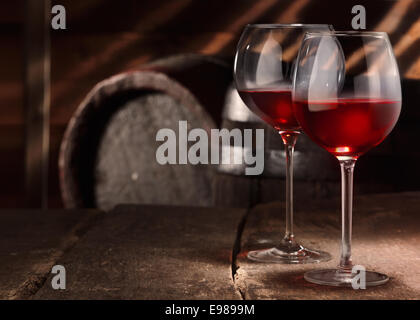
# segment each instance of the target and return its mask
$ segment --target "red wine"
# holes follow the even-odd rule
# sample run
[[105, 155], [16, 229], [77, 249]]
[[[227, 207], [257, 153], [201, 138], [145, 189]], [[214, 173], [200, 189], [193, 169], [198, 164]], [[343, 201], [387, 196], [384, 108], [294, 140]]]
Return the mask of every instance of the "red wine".
[[245, 103], [252, 111], [269, 124], [279, 131], [290, 131], [299, 130], [300, 127], [294, 116], [292, 107], [291, 92], [290, 90], [277, 91], [273, 90], [240, 90], [239, 93]]
[[401, 109], [401, 101], [380, 99], [339, 99], [333, 102], [313, 101], [295, 101], [293, 106], [295, 115], [302, 127], [303, 131], [317, 143], [335, 156], [351, 156], [358, 157], [383, 141], [393, 128], [398, 120]]

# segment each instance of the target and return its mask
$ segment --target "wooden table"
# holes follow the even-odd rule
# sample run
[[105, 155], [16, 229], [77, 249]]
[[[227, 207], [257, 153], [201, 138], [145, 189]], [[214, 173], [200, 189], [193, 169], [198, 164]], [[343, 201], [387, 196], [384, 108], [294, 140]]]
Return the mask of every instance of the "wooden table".
[[[420, 193], [402, 193], [364, 196], [356, 199], [354, 214], [354, 262], [390, 275], [392, 281], [381, 287], [357, 290], [319, 286], [308, 283], [303, 279], [303, 272], [316, 268], [336, 266], [339, 250], [340, 226], [339, 199], [296, 204], [295, 233], [300, 240], [309, 246], [329, 251], [334, 257], [332, 261], [316, 265], [266, 265], [248, 261], [245, 257], [248, 250], [268, 245], [281, 238], [284, 222], [283, 203], [261, 205], [249, 211], [240, 209], [179, 207], [135, 205], [120, 206], [108, 213], [93, 210], [55, 211], [0, 211], [0, 298], [5, 299], [377, 299], [420, 299]], [[51, 269], [58, 263], [66, 268], [66, 290], [53, 290]]]

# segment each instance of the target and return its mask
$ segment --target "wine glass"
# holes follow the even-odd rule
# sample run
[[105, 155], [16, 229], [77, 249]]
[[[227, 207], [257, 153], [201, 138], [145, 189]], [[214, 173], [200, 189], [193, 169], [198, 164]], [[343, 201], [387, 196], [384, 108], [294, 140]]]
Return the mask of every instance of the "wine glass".
[[[310, 138], [337, 158], [341, 166], [342, 186], [342, 240], [341, 257], [337, 269], [316, 270], [305, 273], [305, 280], [319, 284], [337, 286], [351, 286], [355, 275], [352, 271], [351, 246], [353, 188], [353, 173], [356, 160], [367, 151], [381, 143], [393, 129], [399, 117], [401, 109], [401, 88], [398, 68], [387, 33], [350, 31], [348, 32], [307, 33], [302, 43], [297, 62], [293, 88], [293, 108], [296, 118], [304, 131]], [[376, 272], [366, 271], [366, 286], [380, 285], [388, 281], [388, 276]]]
[[300, 45], [304, 35], [308, 31], [328, 31], [333, 30], [332, 26], [321, 24], [254, 24], [246, 26], [238, 45], [235, 59], [234, 74], [235, 82], [239, 94], [249, 109], [279, 132], [285, 146], [286, 158], [286, 229], [284, 239], [275, 247], [262, 250], [251, 251], [247, 254], [249, 259], [260, 262], [292, 264], [310, 263], [330, 260], [331, 256], [327, 253], [306, 248], [296, 241], [293, 232], [293, 154], [296, 141], [300, 131], [300, 127], [293, 114], [291, 97], [292, 81], [296, 60]]

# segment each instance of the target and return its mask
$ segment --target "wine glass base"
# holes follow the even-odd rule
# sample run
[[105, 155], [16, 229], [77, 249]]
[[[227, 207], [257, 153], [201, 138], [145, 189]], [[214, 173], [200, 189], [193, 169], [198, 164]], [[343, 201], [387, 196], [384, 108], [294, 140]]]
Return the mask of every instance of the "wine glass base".
[[295, 243], [283, 242], [278, 246], [267, 249], [252, 251], [249, 252], [247, 256], [250, 260], [258, 262], [267, 263], [292, 264], [298, 264], [317, 263], [325, 261], [329, 261], [331, 259], [331, 255], [326, 252], [309, 249]]
[[[305, 273], [304, 278], [309, 282], [321, 285], [324, 285], [340, 287], [352, 287], [352, 281], [356, 274], [353, 274], [349, 271], [338, 269], [325, 269], [323, 270], [316, 270], [310, 271]], [[366, 287], [378, 286], [386, 283], [390, 279], [387, 275], [371, 271], [366, 271]]]

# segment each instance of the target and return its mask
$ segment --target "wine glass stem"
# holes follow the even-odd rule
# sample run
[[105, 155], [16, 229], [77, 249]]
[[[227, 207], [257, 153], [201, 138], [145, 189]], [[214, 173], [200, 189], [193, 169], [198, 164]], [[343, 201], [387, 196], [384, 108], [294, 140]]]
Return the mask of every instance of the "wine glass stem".
[[340, 164], [341, 168], [342, 190], [342, 247], [339, 268], [343, 269], [348, 271], [352, 269], [351, 250], [352, 224], [352, 214], [353, 192], [353, 176], [356, 159], [351, 157], [338, 157]]
[[293, 132], [280, 132], [282, 138], [285, 146], [286, 160], [286, 229], [284, 239], [284, 241], [291, 243], [294, 242], [293, 225], [293, 159], [294, 149], [299, 133], [291, 131]]

